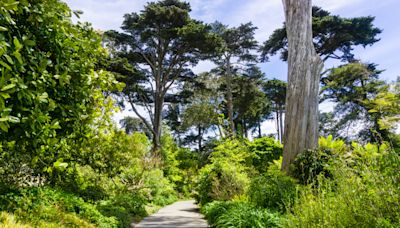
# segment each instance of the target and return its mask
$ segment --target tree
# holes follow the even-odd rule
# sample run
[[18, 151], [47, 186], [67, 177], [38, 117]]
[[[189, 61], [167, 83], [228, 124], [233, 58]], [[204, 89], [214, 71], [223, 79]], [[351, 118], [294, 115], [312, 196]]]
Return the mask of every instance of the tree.
[[258, 131], [258, 137], [261, 137], [261, 123], [270, 116], [271, 110], [271, 104], [262, 89], [263, 79], [264, 81], [264, 75], [258, 67], [254, 66], [247, 69], [243, 72], [238, 72], [232, 81], [233, 89], [233, 104], [235, 119], [235, 128], [237, 129], [237, 133], [241, 133], [242, 137], [247, 138], [249, 130]]
[[[221, 99], [222, 95], [219, 90], [221, 83], [219, 78], [215, 75], [205, 72], [207, 73], [201, 73], [196, 79], [189, 83], [186, 83], [182, 92], [186, 94], [187, 105], [184, 108], [182, 115], [182, 124], [181, 129], [187, 131], [191, 131], [186, 137], [186, 142], [189, 143], [197, 140], [199, 151], [203, 148], [204, 135], [211, 129], [219, 128], [219, 136], [223, 137], [221, 126], [219, 126]], [[192, 132], [193, 128], [197, 129], [193, 132]]]
[[[343, 61], [350, 62], [354, 60], [354, 56], [352, 53], [353, 47], [360, 45], [364, 47], [371, 45], [380, 40], [376, 36], [381, 33], [381, 30], [373, 25], [374, 17], [369, 16], [365, 17], [347, 18], [343, 18], [336, 15], [331, 15], [329, 12], [315, 6], [312, 9], [312, 33], [313, 43], [317, 53], [319, 54], [324, 61], [330, 58], [337, 59]], [[266, 61], [270, 55], [274, 55], [279, 52], [280, 52], [282, 60], [286, 61], [288, 58], [288, 40], [287, 35], [286, 26], [285, 23], [283, 27], [274, 31], [267, 41], [265, 41], [261, 49], [262, 53], [262, 60]]]
[[[132, 109], [145, 125], [152, 132], [153, 150], [153, 154], [157, 155], [161, 146], [160, 141], [162, 126], [162, 114], [163, 108], [168, 91], [179, 81], [184, 78], [193, 76], [188, 67], [194, 65], [201, 59], [204, 54], [214, 53], [220, 42], [218, 38], [210, 32], [210, 27], [200, 22], [190, 18], [189, 12], [191, 11], [189, 3], [182, 2], [178, 0], [163, 0], [163, 1], [148, 3], [140, 13], [125, 14], [122, 28], [124, 32], [108, 31], [106, 34], [110, 45], [115, 50], [114, 55], [120, 57], [126, 58], [131, 65], [138, 69], [144, 77], [140, 80], [135, 80], [135, 75], [127, 76], [132, 78], [127, 78], [127, 88], [122, 95], [130, 104]], [[139, 112], [136, 105], [142, 105], [148, 113], [150, 121]]]
[[213, 26], [213, 31], [221, 37], [223, 41], [223, 48], [219, 55], [215, 58], [213, 60], [221, 69], [225, 78], [226, 89], [226, 93], [225, 97], [227, 109], [228, 118], [230, 129], [230, 135], [235, 137], [235, 130], [233, 105], [232, 84], [233, 71], [232, 67], [236, 64], [243, 63], [255, 62], [257, 59], [256, 55], [250, 53], [257, 48], [257, 42], [254, 37], [254, 32], [256, 29], [251, 22], [241, 25], [237, 27], [229, 28], [219, 22], [215, 22], [212, 26]]
[[283, 139], [283, 131], [284, 133], [283, 124], [283, 114], [285, 110], [285, 104], [287, 84], [286, 82], [276, 79], [266, 81], [263, 85], [263, 90], [267, 97], [272, 103], [272, 109], [275, 113], [276, 119], [277, 132], [279, 141], [282, 143]]
[[290, 173], [289, 168], [297, 155], [308, 149], [316, 149], [318, 142], [318, 103], [319, 81], [323, 64], [321, 59], [315, 50], [313, 42], [311, 16], [311, 0], [287, 0], [283, 1], [285, 14], [288, 45], [288, 86], [286, 100], [285, 127], [284, 138], [284, 146], [282, 168], [285, 172]]
[[[385, 112], [380, 112], [376, 105], [379, 103], [378, 94], [381, 94], [382, 98], [386, 96], [382, 94], [388, 92], [388, 88], [384, 81], [379, 80], [378, 78], [381, 71], [377, 70], [375, 64], [365, 64], [354, 62], [331, 69], [328, 75], [322, 78], [322, 101], [327, 100], [332, 101], [336, 103], [333, 114], [338, 121], [334, 124], [333, 131], [338, 132], [341, 137], [348, 138], [346, 132], [352, 125], [357, 124], [357, 128], [363, 127], [359, 132], [359, 138], [361, 139], [379, 142], [383, 140], [387, 140], [388, 132], [379, 126], [379, 121], [385, 114]], [[355, 134], [351, 133], [352, 137]]]
[[120, 124], [125, 130], [125, 131], [127, 134], [131, 134], [135, 132], [140, 132], [145, 133], [148, 137], [152, 135], [151, 134], [146, 127], [141, 119], [139, 118], [129, 116], [125, 116], [124, 118], [120, 120]]

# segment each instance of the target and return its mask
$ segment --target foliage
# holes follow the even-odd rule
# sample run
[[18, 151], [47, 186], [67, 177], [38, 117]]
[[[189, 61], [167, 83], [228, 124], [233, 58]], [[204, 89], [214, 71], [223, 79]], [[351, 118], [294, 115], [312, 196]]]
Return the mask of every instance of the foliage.
[[195, 197], [198, 203], [203, 205], [214, 200], [230, 200], [241, 195], [245, 193], [249, 183], [248, 175], [244, 172], [244, 168], [239, 164], [230, 164], [226, 162], [215, 162], [215, 163], [207, 165], [201, 169], [195, 189], [196, 191]]
[[[210, 54], [214, 54], [220, 45], [220, 39], [214, 34], [210, 32], [211, 27], [191, 18], [189, 13], [191, 9], [189, 3], [176, 0], [163, 0], [161, 1], [147, 3], [140, 13], [125, 14], [122, 26], [123, 32], [111, 31], [106, 31], [106, 40], [115, 57], [127, 59], [127, 63], [132, 65], [139, 72], [126, 74], [117, 68], [116, 71], [123, 75], [119, 79], [127, 85], [120, 95], [122, 99], [128, 102], [133, 110], [152, 134], [154, 152], [159, 152], [162, 127], [162, 114], [164, 102], [172, 101], [174, 96], [167, 94], [172, 86], [189, 78], [193, 75], [189, 67], [197, 64], [199, 60]], [[144, 106], [150, 117], [150, 122], [137, 111], [137, 105]]]
[[277, 211], [284, 212], [289, 209], [294, 203], [297, 195], [296, 180], [290, 177], [285, 175], [276, 165], [271, 165], [266, 173], [261, 176], [254, 178], [251, 183], [247, 194], [250, 202], [259, 207], [266, 208]]
[[92, 222], [100, 227], [116, 227], [118, 223], [116, 219], [112, 217], [107, 217], [103, 215], [97, 210], [95, 206], [86, 202], [81, 198], [61, 191], [48, 188], [31, 188], [12, 192], [5, 194], [0, 197], [0, 209], [13, 213], [20, 220], [28, 222], [34, 225], [40, 225], [44, 222], [64, 227], [92, 227]]
[[[383, 31], [373, 25], [374, 17], [370, 16], [365, 17], [347, 18], [343, 18], [336, 15], [331, 15], [329, 12], [315, 6], [312, 9], [312, 22], [314, 46], [318, 54], [325, 60], [329, 58], [338, 59], [345, 61], [350, 61], [354, 60], [354, 56], [352, 52], [354, 46], [360, 45], [364, 47], [375, 44], [379, 39], [375, 37]], [[288, 44], [286, 31], [286, 27], [284, 24], [283, 28], [276, 29], [266, 42], [265, 41], [261, 49], [262, 53], [261, 56], [264, 61], [268, 60], [268, 55], [274, 55], [278, 52], [280, 52], [282, 60], [287, 60], [288, 53], [287, 46]]]
[[281, 156], [282, 156], [283, 145], [274, 139], [269, 137], [264, 137], [262, 138], [257, 138], [252, 141], [248, 145], [249, 150], [252, 156], [252, 164], [256, 170], [262, 173], [266, 171], [273, 160], [277, 160]]
[[326, 178], [331, 176], [329, 169], [329, 162], [343, 156], [347, 151], [347, 147], [343, 140], [333, 140], [333, 137], [331, 135], [326, 138], [322, 137], [319, 138], [319, 148], [314, 150], [309, 150], [305, 151], [297, 156], [292, 166], [294, 177], [298, 179], [301, 183], [305, 184], [309, 184], [315, 181], [318, 175], [324, 175]]
[[110, 102], [103, 95], [102, 91], [115, 88], [115, 81], [113, 76], [106, 72], [99, 70], [95, 71], [98, 60], [104, 56], [105, 52], [101, 45], [100, 36], [87, 24], [72, 24], [71, 19], [71, 11], [65, 3], [55, 0], [48, 0], [30, 1], [12, 1], [2, 4], [0, 22], [1, 26], [0, 37], [0, 67], [1, 71], [0, 86], [0, 144], [2, 148], [0, 158], [2, 181], [17, 185], [25, 185], [31, 180], [26, 180], [26, 175], [45, 178], [48, 182], [57, 177], [58, 172], [75, 163], [80, 156], [72, 145], [79, 145], [81, 141], [91, 130], [91, 126], [102, 112], [101, 108]]
[[329, 170], [333, 178], [326, 178], [320, 174], [317, 178], [318, 180], [318, 188], [314, 189], [311, 184], [300, 196], [300, 200], [293, 206], [293, 213], [288, 215], [288, 227], [324, 227], [328, 226], [339, 227], [395, 227], [399, 226], [400, 214], [398, 210], [399, 206], [398, 198], [400, 197], [399, 175], [398, 171], [400, 162], [398, 155], [384, 148], [386, 147], [369, 144], [363, 147], [357, 144], [353, 144], [353, 151], [350, 158], [342, 158], [331, 161]]
[[256, 208], [252, 206], [245, 203], [239, 202], [233, 202], [215, 201], [205, 205], [202, 209], [202, 213], [204, 213], [206, 218], [211, 226], [219, 228], [230, 227], [244, 227], [253, 228], [277, 227], [280, 222], [280, 216], [276, 213], [272, 213], [265, 209]]
[[143, 196], [137, 193], [132, 194], [121, 194], [114, 197], [106, 201], [102, 201], [97, 205], [97, 209], [104, 215], [108, 217], [115, 217], [119, 223], [119, 227], [123, 228], [124, 227], [129, 227], [132, 221], [136, 220], [136, 221], [143, 217], [147, 215], [144, 205], [148, 202]]
[[6, 228], [29, 228], [30, 226], [23, 224], [20, 223], [15, 221], [15, 217], [11, 214], [5, 212], [1, 212], [0, 215], [0, 223], [1, 227]]
[[323, 86], [321, 90], [322, 95], [322, 100], [327, 100], [337, 103], [334, 109], [333, 115], [337, 120], [333, 127], [333, 131], [338, 133], [335, 137], [340, 136], [347, 139], [356, 139], [351, 137], [355, 135], [353, 132], [349, 133], [348, 128], [357, 124], [362, 126], [358, 133], [360, 139], [369, 141], [383, 143], [381, 142], [388, 139], [388, 134], [387, 130], [379, 126], [379, 120], [383, 118], [383, 112], [375, 112], [373, 108], [380, 108], [377, 106], [370, 106], [374, 103], [370, 100], [377, 102], [378, 94], [386, 93], [388, 88], [384, 81], [379, 80], [378, 78], [381, 71], [376, 70], [375, 64], [365, 64], [354, 62], [331, 69], [330, 73], [321, 79]]

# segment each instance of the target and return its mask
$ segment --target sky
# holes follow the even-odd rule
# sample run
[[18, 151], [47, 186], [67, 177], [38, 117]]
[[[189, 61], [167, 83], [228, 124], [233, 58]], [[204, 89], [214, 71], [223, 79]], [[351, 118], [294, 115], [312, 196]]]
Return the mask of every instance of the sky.
[[[399, 40], [400, 34], [400, 15], [399, 11], [400, 7], [400, 0], [314, 0], [313, 5], [319, 6], [333, 14], [344, 17], [375, 16], [374, 25], [384, 31], [378, 36], [381, 40], [373, 45], [365, 48], [360, 47], [355, 49], [355, 57], [360, 59], [364, 62], [378, 64], [378, 69], [386, 70], [381, 74], [381, 78], [389, 82], [395, 80], [400, 74], [400, 62], [398, 56], [400, 52], [400, 44]], [[276, 28], [281, 28], [284, 20], [282, 0], [188, 0], [192, 8], [191, 16], [195, 19], [203, 21], [207, 23], [211, 23], [217, 20], [229, 26], [237, 26], [243, 23], [252, 22], [258, 29], [256, 30], [255, 37], [260, 44], [266, 40]], [[82, 21], [90, 22], [95, 29], [106, 30], [114, 29], [119, 30], [122, 23], [124, 14], [141, 11], [148, 0], [65, 0], [72, 10], [79, 10], [84, 11], [79, 20]], [[285, 81], [287, 77], [287, 64], [283, 62], [276, 56], [271, 58], [269, 62], [258, 64], [268, 78], [277, 78]], [[196, 73], [207, 71], [213, 67], [212, 63], [206, 61], [198, 64], [193, 70]], [[272, 133], [275, 131], [273, 122], [263, 124], [263, 133]], [[320, 105], [321, 111], [328, 111], [332, 109], [332, 104], [325, 103]], [[325, 64], [325, 68], [339, 65], [342, 63], [333, 61]], [[126, 115], [132, 115], [127, 111], [116, 115], [116, 121]]]

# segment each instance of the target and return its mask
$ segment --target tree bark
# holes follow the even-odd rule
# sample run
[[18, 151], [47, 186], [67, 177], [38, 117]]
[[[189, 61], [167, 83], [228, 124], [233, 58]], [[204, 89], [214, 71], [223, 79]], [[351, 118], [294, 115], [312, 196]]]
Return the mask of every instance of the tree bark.
[[201, 125], [198, 125], [198, 150], [201, 151], [202, 145], [202, 138], [203, 132], [202, 134], [202, 129]]
[[312, 34], [312, 18], [311, 14], [312, 4], [312, 0], [283, 0], [285, 13], [288, 42], [288, 87], [286, 101], [284, 144], [282, 170], [291, 175], [290, 166], [298, 154], [308, 149], [315, 149], [318, 145], [318, 95], [320, 75], [322, 69], [323, 63], [317, 54], [313, 45]]
[[232, 81], [231, 65], [230, 61], [230, 57], [227, 57], [226, 64], [226, 95], [227, 95], [226, 99], [227, 105], [228, 117], [230, 129], [229, 135], [234, 137], [236, 134], [235, 130], [235, 126], [233, 116], [233, 103], [232, 86], [231, 79]]
[[162, 119], [162, 113], [164, 102], [164, 96], [163, 96], [161, 91], [156, 91], [155, 96], [154, 111], [154, 115], [153, 136], [153, 146], [152, 151], [154, 156], [159, 156], [160, 151], [161, 147]]
[[283, 141], [284, 130], [283, 123], [283, 111], [282, 107], [279, 107], [279, 119], [280, 135], [280, 139], [279, 139], [282, 144]]

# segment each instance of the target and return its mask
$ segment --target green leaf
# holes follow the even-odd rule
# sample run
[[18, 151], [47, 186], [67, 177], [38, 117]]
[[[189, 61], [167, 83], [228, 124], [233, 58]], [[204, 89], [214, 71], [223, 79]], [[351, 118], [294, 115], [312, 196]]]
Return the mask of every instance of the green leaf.
[[20, 64], [23, 64], [22, 58], [20, 53], [17, 51], [12, 54], [17, 58], [17, 59]]
[[8, 29], [6, 27], [0, 26], [0, 32], [8, 31]]
[[0, 65], [1, 65], [7, 69], [11, 71], [12, 71], [12, 68], [6, 63], [0, 60]]
[[17, 85], [13, 84], [9, 84], [5, 86], [1, 89], [2, 92], [3, 90], [3, 92], [11, 89], [15, 87]]
[[14, 37], [13, 42], [15, 46], [16, 50], [18, 50], [22, 49], [23, 46], [22, 45], [16, 37]]
[[0, 123], [0, 129], [6, 132], [8, 132], [8, 128], [9, 128], [8, 124], [1, 122]]

